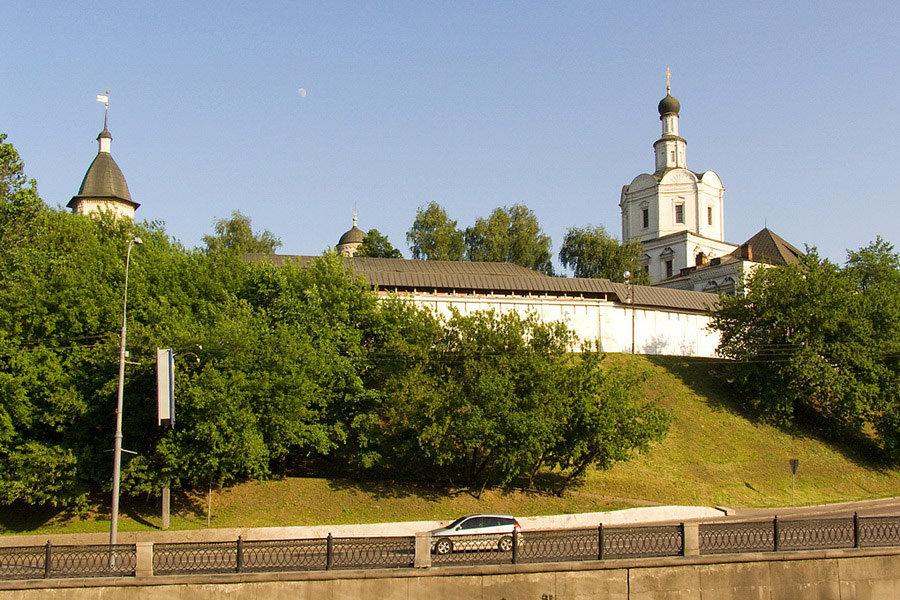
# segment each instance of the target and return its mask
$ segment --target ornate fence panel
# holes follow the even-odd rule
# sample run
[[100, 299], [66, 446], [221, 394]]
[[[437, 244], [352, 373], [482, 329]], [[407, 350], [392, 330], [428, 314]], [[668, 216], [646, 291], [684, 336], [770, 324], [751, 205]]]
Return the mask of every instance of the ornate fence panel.
[[45, 577], [45, 546], [29, 546], [27, 547], [20, 547], [0, 548], [0, 579], [28, 579]]
[[531, 530], [519, 535], [519, 540], [517, 552], [517, 562], [552, 562], [563, 561], [596, 560], [598, 556], [598, 541], [599, 537], [597, 528], [554, 530]]
[[49, 544], [42, 546], [4, 548], [0, 549], [0, 579], [68, 578], [73, 577], [112, 577], [133, 576], [136, 564], [136, 551], [134, 545], [64, 545], [54, 546]]
[[634, 557], [656, 557], [681, 555], [683, 551], [683, 531], [680, 525], [668, 526], [610, 527], [603, 527], [603, 536], [604, 540], [603, 559]]
[[249, 541], [242, 542], [240, 555], [241, 559], [239, 569], [244, 572], [266, 572], [289, 571], [324, 570], [327, 565], [327, 539], [298, 539], [293, 540]]
[[872, 517], [860, 518], [859, 523], [859, 530], [860, 546], [865, 547], [893, 546], [900, 545], [900, 517], [893, 516], [889, 517]]
[[236, 572], [238, 568], [237, 564], [238, 546], [237, 542], [176, 543], [169, 543], [153, 544], [153, 572], [158, 575], [179, 574], [200, 574]]
[[371, 537], [333, 538], [333, 550], [331, 568], [339, 569], [362, 568], [390, 568], [409, 567], [413, 566], [415, 553], [415, 537]]
[[136, 563], [136, 547], [132, 545], [93, 545], [89, 546], [52, 546], [50, 577], [75, 577], [130, 576], [134, 574]]
[[794, 550], [840, 548], [854, 547], [853, 518], [846, 518], [818, 519], [793, 521], [785, 520], [780, 520], [779, 525], [780, 535], [779, 550]]
[[699, 525], [699, 542], [701, 554], [735, 553], [772, 551], [774, 547], [773, 533], [774, 529], [772, 520], [753, 522], [704, 524]]
[[[478, 534], [474, 535], [458, 535], [432, 538], [432, 566], [486, 564], [504, 564], [512, 562], [512, 536], [508, 534]], [[521, 538], [525, 538], [528, 534], [522, 534]]]

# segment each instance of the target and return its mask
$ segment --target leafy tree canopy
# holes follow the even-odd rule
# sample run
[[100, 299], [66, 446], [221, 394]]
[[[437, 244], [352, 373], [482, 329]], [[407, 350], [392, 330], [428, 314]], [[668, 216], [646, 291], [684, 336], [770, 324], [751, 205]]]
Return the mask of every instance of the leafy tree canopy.
[[517, 204], [510, 207], [496, 208], [487, 219], [479, 218], [472, 227], [467, 228], [464, 233], [467, 259], [474, 262], [486, 261], [499, 262], [509, 262], [550, 275], [553, 274], [550, 236], [543, 234], [534, 212], [523, 205]]
[[267, 230], [260, 233], [255, 233], [252, 228], [250, 217], [244, 215], [238, 211], [233, 211], [229, 219], [217, 219], [214, 225], [215, 235], [209, 235], [202, 237], [209, 253], [214, 253], [229, 250], [241, 253], [256, 253], [271, 254], [282, 245], [280, 240]]
[[[599, 355], [589, 352], [572, 358], [566, 351], [573, 338], [564, 326], [510, 314], [455, 315], [445, 320], [400, 299], [377, 300], [365, 282], [354, 276], [334, 252], [323, 255], [303, 267], [244, 261], [240, 252], [270, 252], [278, 243], [270, 234], [254, 235], [248, 219], [239, 213], [217, 224], [217, 236], [208, 236], [206, 250], [187, 249], [170, 239], [160, 223], [140, 224], [108, 214], [86, 216], [44, 207], [12, 146], [3, 145], [5, 194], [0, 205], [0, 502], [83, 507], [91, 494], [107, 496], [113, 464], [107, 451], [113, 436], [126, 248], [135, 234], [144, 240], [130, 255], [127, 347], [132, 359], [125, 370], [124, 442], [138, 455], [125, 457], [121, 488], [125, 495], [157, 495], [164, 483], [180, 490], [321, 468], [368, 469], [413, 478], [462, 482], [476, 490], [486, 485], [533, 481], [539, 472], [559, 470], [565, 487], [591, 465], [604, 467], [659, 438], [664, 430], [663, 414], [637, 401], [637, 378], [600, 367]], [[176, 357], [176, 427], [156, 427], [156, 348], [199, 346], [196, 355]]]
[[419, 208], [412, 226], [407, 233], [407, 241], [414, 259], [458, 261], [463, 259], [465, 248], [464, 233], [457, 228], [457, 222], [450, 219], [444, 209], [437, 202], [431, 202], [427, 206]]
[[574, 356], [566, 352], [574, 338], [561, 323], [545, 324], [533, 315], [523, 317], [514, 312], [498, 314], [491, 311], [464, 315], [454, 312], [436, 329], [432, 329], [431, 347], [426, 355], [410, 356], [405, 369], [398, 369], [385, 385], [389, 418], [379, 422], [390, 442], [385, 452], [394, 462], [422, 475], [442, 474], [448, 482], [463, 483], [476, 493], [487, 485], [518, 482], [532, 484], [540, 470], [559, 470], [562, 476], [557, 486], [558, 493], [580, 478], [592, 464], [604, 469], [665, 436], [669, 417], [656, 406], [640, 401], [640, 375], [601, 365], [601, 355], [590, 350]]
[[23, 243], [34, 234], [34, 222], [47, 209], [38, 194], [36, 180], [26, 178], [24, 163], [13, 144], [5, 142], [7, 135], [0, 132], [0, 259], [7, 259], [14, 248]]
[[395, 258], [402, 258], [401, 251], [393, 247], [386, 235], [382, 234], [376, 229], [370, 229], [367, 233], [362, 243], [357, 250], [357, 256], [368, 257]]
[[36, 181], [27, 179], [24, 169], [24, 162], [13, 145], [6, 142], [7, 135], [0, 132], [0, 201], [5, 202], [12, 201], [16, 195], [25, 190], [31, 190], [36, 194]]
[[649, 277], [640, 261], [643, 253], [642, 246], [639, 242], [621, 243], [613, 237], [601, 226], [589, 226], [584, 228], [572, 227], [567, 230], [559, 255], [560, 261], [564, 267], [573, 269], [575, 277], [594, 278], [603, 278], [618, 282], [625, 282], [625, 271], [632, 273], [630, 280], [639, 285], [650, 285]]
[[842, 435], [863, 435], [871, 427], [886, 452], [900, 458], [900, 310], [900, 261], [892, 246], [879, 239], [868, 247], [849, 253], [845, 268], [820, 258], [814, 248], [795, 265], [758, 268], [745, 283], [744, 295], [722, 297], [712, 325], [721, 332], [720, 355], [737, 360], [731, 373], [745, 401], [765, 419], [787, 426], [798, 417], [810, 418]]

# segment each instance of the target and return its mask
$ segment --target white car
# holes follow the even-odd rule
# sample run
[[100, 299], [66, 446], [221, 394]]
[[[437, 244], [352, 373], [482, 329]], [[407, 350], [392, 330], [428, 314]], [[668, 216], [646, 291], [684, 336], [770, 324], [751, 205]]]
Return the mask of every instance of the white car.
[[[522, 531], [519, 523], [510, 515], [485, 515], [481, 514], [461, 517], [445, 527], [431, 531], [433, 552], [442, 555], [455, 551], [474, 550], [498, 550], [502, 552], [508, 552], [512, 550], [513, 544], [513, 531]], [[517, 536], [520, 542], [522, 536]]]

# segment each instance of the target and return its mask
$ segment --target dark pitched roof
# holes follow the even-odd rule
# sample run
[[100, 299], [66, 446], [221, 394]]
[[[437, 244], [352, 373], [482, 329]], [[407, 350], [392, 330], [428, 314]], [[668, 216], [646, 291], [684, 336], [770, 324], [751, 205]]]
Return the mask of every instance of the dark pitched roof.
[[[764, 228], [729, 254], [713, 259], [705, 264], [682, 269], [680, 273], [658, 281], [657, 285], [661, 283], [671, 283], [681, 280], [689, 279], [692, 273], [706, 270], [741, 261], [748, 261], [775, 265], [798, 264], [798, 257], [804, 254], [788, 242], [767, 228]], [[751, 253], [748, 248], [752, 249], [752, 258], [749, 257]]]
[[[387, 291], [424, 291], [492, 293], [522, 295], [551, 295], [599, 298], [626, 302], [629, 297], [627, 285], [600, 279], [551, 277], [511, 263], [450, 261], [432, 261], [363, 257], [342, 257], [348, 268], [361, 276], [372, 286]], [[719, 298], [714, 294], [634, 285], [634, 304], [646, 308], [667, 308], [704, 313], [714, 307]], [[293, 264], [304, 266], [317, 257], [305, 256], [246, 254], [245, 260], [264, 260], [276, 265]]]
[[[737, 249], [730, 254], [738, 259], [748, 260], [775, 265], [798, 264], [798, 258], [804, 253], [767, 228], [764, 228], [745, 242]], [[748, 247], [752, 249], [752, 260], [747, 253]]]
[[108, 152], [99, 152], [87, 171], [77, 195], [73, 197], [67, 205], [71, 209], [80, 199], [106, 199], [115, 200], [129, 204], [137, 208], [139, 204], [132, 201], [125, 178], [117, 164]]

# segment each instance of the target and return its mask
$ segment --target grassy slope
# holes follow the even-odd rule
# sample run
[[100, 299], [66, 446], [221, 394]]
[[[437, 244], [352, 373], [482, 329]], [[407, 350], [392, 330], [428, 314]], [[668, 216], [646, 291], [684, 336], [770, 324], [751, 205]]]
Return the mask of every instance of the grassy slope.
[[[801, 460], [796, 483], [796, 504], [814, 504], [837, 501], [900, 495], [900, 468], [884, 466], [851, 449], [830, 445], [808, 434], [787, 432], [747, 420], [729, 400], [727, 387], [713, 382], [708, 374], [718, 368], [716, 361], [613, 356], [610, 361], [636, 361], [647, 370], [646, 397], [657, 400], [672, 412], [673, 420], [669, 436], [649, 453], [604, 472], [590, 473], [584, 485], [562, 498], [521, 492], [487, 491], [479, 501], [465, 493], [452, 493], [445, 490], [380, 482], [360, 483], [310, 478], [289, 478], [281, 481], [248, 483], [212, 493], [212, 527], [240, 527], [444, 519], [470, 512], [510, 512], [521, 516], [605, 510], [651, 504], [687, 504], [741, 506], [782, 506], [791, 504], [790, 457]], [[108, 530], [108, 517], [76, 520], [48, 512], [7, 511], [0, 516], [0, 533], [69, 533]], [[206, 527], [206, 496], [202, 495], [177, 501], [173, 529]], [[120, 530], [154, 529], [160, 524], [156, 508], [123, 503], [126, 514], [120, 518]]]
[[[813, 504], [898, 495], [900, 491], [900, 469], [884, 465], [854, 448], [826, 443], [809, 432], [790, 432], [754, 422], [743, 415], [729, 399], [728, 386], [706, 375], [721, 367], [720, 362], [659, 357], [648, 360], [650, 376], [647, 383], [647, 397], [655, 397], [673, 413], [672, 427], [666, 439], [648, 454], [591, 477], [582, 490], [610, 496], [622, 496], [668, 503], [739, 506], [783, 506], [791, 504], [791, 483], [789, 459], [796, 458], [801, 462], [795, 482], [797, 504]], [[610, 357], [619, 361], [628, 357]]]

